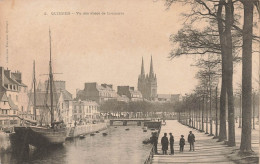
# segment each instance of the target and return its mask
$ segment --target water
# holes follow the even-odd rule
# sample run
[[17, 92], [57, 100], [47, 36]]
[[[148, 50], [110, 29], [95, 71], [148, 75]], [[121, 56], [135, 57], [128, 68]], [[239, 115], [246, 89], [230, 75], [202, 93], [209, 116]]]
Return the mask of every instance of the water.
[[[151, 145], [145, 145], [141, 142], [145, 139], [151, 137], [151, 131], [144, 132], [140, 126], [119, 126], [115, 129], [113, 125], [105, 131], [109, 134], [103, 137], [102, 132], [98, 133], [94, 136], [87, 135], [86, 138], [82, 139], [77, 138], [73, 140], [67, 141], [64, 145], [43, 150], [36, 149], [36, 150], [30, 152], [29, 159], [26, 163], [45, 164], [58, 164], [62, 163], [69, 164], [89, 164], [93, 163], [98, 164], [138, 164], [143, 163], [147, 157], [151, 148]], [[0, 156], [2, 159], [0, 163], [17, 163], [17, 159], [13, 155], [9, 154], [10, 155]], [[124, 130], [127, 128], [131, 129], [128, 131]]]

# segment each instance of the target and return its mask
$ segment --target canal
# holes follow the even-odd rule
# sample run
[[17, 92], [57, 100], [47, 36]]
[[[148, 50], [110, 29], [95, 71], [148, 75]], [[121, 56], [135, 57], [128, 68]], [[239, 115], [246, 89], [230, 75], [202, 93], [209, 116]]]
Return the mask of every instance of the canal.
[[[148, 155], [151, 148], [151, 144], [145, 145], [142, 142], [143, 140], [151, 136], [151, 131], [143, 132], [142, 127], [134, 125], [136, 126], [117, 126], [117, 128], [114, 126], [109, 127], [106, 131], [108, 135], [103, 137], [102, 132], [97, 133], [93, 136], [88, 135], [83, 139], [76, 138], [72, 140], [68, 140], [64, 145], [41, 150], [39, 149], [31, 150], [28, 159], [26, 163], [44, 164], [48, 163], [57, 164], [65, 163], [66, 164], [89, 164], [93, 163], [97, 164], [101, 164], [105, 163], [110, 164], [131, 164], [135, 163], [139, 164], [144, 162]], [[1, 158], [0, 163], [20, 163], [19, 159], [12, 154], [2, 154], [0, 157]], [[124, 130], [128, 128], [131, 130]]]

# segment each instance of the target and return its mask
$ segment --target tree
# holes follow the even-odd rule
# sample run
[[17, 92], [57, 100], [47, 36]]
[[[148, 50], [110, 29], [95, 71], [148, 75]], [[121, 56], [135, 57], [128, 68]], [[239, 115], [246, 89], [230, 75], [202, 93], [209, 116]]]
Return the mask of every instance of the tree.
[[[242, 152], [250, 152], [252, 151], [251, 146], [251, 119], [252, 111], [251, 113], [252, 103], [252, 49], [253, 21], [253, 14], [254, 4], [258, 1], [249, 0], [241, 0], [242, 3], [244, 7], [244, 15], [243, 36], [243, 40], [242, 61], [242, 121], [242, 132], [240, 150]], [[259, 6], [259, 2], [258, 2], [258, 6]]]

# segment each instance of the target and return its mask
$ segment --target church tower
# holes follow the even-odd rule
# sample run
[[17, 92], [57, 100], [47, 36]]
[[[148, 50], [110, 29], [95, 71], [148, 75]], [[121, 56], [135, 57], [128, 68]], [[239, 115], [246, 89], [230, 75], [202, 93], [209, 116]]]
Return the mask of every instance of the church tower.
[[152, 56], [151, 55], [150, 70], [149, 74], [146, 74], [145, 76], [144, 68], [144, 64], [143, 59], [142, 57], [141, 73], [138, 78], [138, 90], [142, 93], [143, 97], [144, 98], [148, 100], [155, 100], [157, 97], [157, 78], [155, 73], [154, 75], [153, 64]]
[[146, 92], [145, 94], [146, 90], [146, 80], [145, 76], [144, 65], [143, 58], [142, 58], [141, 73], [138, 78], [138, 89], [142, 94], [143, 98], [146, 98]]
[[147, 90], [149, 97], [150, 100], [155, 100], [157, 97], [157, 78], [155, 73], [154, 75], [153, 64], [152, 55], [151, 57], [150, 66], [150, 70], [149, 75], [147, 81]]

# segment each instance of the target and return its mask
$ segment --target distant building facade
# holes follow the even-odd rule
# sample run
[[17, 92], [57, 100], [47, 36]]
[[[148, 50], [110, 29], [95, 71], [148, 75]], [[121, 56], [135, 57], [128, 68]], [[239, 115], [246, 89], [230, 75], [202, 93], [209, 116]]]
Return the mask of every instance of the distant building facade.
[[109, 84], [103, 84], [99, 85], [95, 82], [91, 83], [85, 83], [85, 88], [82, 90], [77, 91], [77, 94], [76, 99], [79, 100], [91, 100], [96, 102], [99, 104], [100, 104], [108, 100], [115, 99], [117, 99], [118, 96], [116, 92], [113, 88], [113, 85]]
[[98, 119], [100, 114], [99, 109], [99, 105], [94, 101], [89, 101], [91, 100], [82, 101], [79, 100], [75, 101], [70, 101], [69, 104], [69, 108], [72, 113], [71, 117], [69, 119], [69, 123], [66, 124], [71, 124], [75, 122], [75, 121], [78, 122], [90, 123], [94, 120]]
[[141, 73], [138, 78], [138, 91], [140, 91], [143, 97], [144, 98], [148, 100], [156, 100], [157, 98], [157, 78], [155, 72], [154, 74], [153, 65], [152, 56], [151, 58], [150, 66], [150, 70], [149, 74], [145, 75], [144, 66], [143, 58], [142, 57]]
[[117, 94], [121, 96], [125, 96], [128, 97], [129, 100], [134, 101], [142, 101], [143, 99], [141, 92], [137, 90], [134, 90], [134, 87], [126, 86], [118, 86], [117, 89]]
[[157, 100], [160, 102], [169, 102], [174, 103], [182, 101], [182, 97], [181, 94], [158, 94], [158, 96]]

